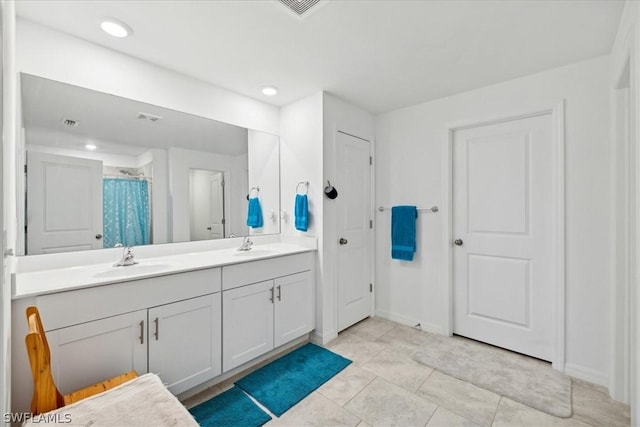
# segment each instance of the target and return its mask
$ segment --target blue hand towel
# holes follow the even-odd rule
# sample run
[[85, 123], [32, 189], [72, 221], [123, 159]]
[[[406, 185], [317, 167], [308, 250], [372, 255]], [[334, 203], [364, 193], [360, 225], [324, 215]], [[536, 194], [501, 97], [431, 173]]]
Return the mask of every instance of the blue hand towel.
[[391, 214], [391, 233], [392, 259], [411, 261], [416, 250], [416, 226], [415, 222], [417, 215], [417, 210], [416, 206], [393, 206]]
[[261, 206], [258, 197], [254, 197], [249, 199], [248, 207], [247, 222], [247, 226], [254, 228], [258, 228], [263, 227], [263, 218]]
[[308, 198], [306, 194], [297, 194], [295, 201], [295, 228], [300, 231], [307, 231], [308, 229], [309, 216], [308, 209]]

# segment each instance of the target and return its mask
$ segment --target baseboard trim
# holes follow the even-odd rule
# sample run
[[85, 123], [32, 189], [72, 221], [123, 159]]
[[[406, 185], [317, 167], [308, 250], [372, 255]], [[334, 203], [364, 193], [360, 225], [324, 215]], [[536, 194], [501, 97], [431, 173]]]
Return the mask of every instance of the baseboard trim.
[[565, 374], [576, 378], [582, 380], [606, 387], [608, 389], [609, 384], [609, 380], [607, 375], [601, 372], [596, 371], [592, 369], [569, 363], [565, 363], [565, 367], [564, 372]]
[[435, 334], [444, 335], [444, 329], [442, 326], [430, 323], [424, 323], [419, 320], [411, 318], [401, 315], [383, 310], [376, 310], [375, 313], [376, 316], [402, 324], [408, 326], [412, 327], [416, 327], [427, 332], [433, 333]]
[[314, 330], [311, 334], [310, 341], [316, 344], [325, 345], [331, 341], [338, 337], [338, 333], [335, 331], [331, 331], [323, 333], [319, 333]]

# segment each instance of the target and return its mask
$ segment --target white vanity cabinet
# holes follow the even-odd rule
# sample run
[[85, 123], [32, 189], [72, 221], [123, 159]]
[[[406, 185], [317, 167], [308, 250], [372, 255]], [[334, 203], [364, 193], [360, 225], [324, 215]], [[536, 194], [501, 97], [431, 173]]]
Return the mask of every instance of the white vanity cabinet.
[[159, 375], [173, 394], [178, 394], [221, 374], [221, 294], [217, 293], [148, 309], [148, 370]]
[[[306, 253], [264, 261], [258, 261], [223, 268], [223, 372], [228, 371], [313, 330], [314, 326], [314, 292], [312, 268], [313, 257]], [[256, 280], [266, 278], [270, 280]]]
[[[146, 309], [133, 312], [62, 328], [46, 332], [52, 356], [51, 362], [54, 377], [61, 392], [65, 394], [135, 369], [139, 374], [147, 372], [146, 320], [147, 316]], [[46, 329], [46, 319], [43, 320]]]
[[[246, 252], [226, 250], [222, 253], [197, 253], [180, 260], [182, 270], [143, 278], [131, 277], [135, 269], [88, 266], [65, 270], [66, 277], [55, 277], [60, 273], [43, 270], [14, 276], [14, 299], [12, 304], [13, 336], [22, 337], [28, 332], [24, 314], [27, 306], [38, 306], [49, 342], [53, 372], [57, 384], [64, 394], [132, 370], [141, 374], [149, 372], [157, 373], [173, 394], [181, 394], [213, 384], [235, 368], [246, 367], [260, 358], [303, 339], [315, 326], [314, 251], [306, 248], [302, 251], [256, 259], [257, 254], [275, 252], [270, 248]], [[25, 346], [12, 346], [12, 398], [16, 410], [28, 410], [33, 388]], [[50, 276], [56, 284], [49, 290], [43, 286]], [[91, 285], [92, 277], [101, 282]]]
[[[134, 369], [140, 374], [148, 372], [157, 373], [172, 393], [178, 394], [221, 374], [221, 320], [220, 269], [209, 269], [41, 296], [37, 300], [49, 341], [55, 378], [61, 390], [66, 393]], [[65, 326], [69, 312], [75, 314], [76, 324]], [[103, 312], [111, 315], [103, 316]]]

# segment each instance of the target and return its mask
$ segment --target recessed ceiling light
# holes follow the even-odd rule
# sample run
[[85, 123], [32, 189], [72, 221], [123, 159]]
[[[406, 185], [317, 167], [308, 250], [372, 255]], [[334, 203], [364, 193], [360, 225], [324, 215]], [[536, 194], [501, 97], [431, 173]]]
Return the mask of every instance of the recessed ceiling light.
[[126, 37], [133, 32], [131, 28], [126, 24], [121, 21], [111, 18], [109, 18], [104, 20], [101, 24], [101, 29], [110, 35], [115, 37], [122, 38]]
[[271, 96], [276, 95], [277, 93], [277, 88], [276, 88], [272, 86], [265, 86], [262, 88], [262, 92], [264, 95]]
[[86, 149], [91, 150], [96, 150], [97, 148], [98, 147], [94, 144], [86, 144], [85, 147]]

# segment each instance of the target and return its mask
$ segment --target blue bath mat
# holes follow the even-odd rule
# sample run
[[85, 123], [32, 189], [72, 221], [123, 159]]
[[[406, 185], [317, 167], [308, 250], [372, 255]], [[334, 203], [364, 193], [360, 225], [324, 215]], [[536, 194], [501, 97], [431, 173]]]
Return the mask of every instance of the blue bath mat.
[[351, 361], [319, 346], [309, 343], [282, 357], [239, 380], [235, 384], [244, 390], [274, 414], [279, 417], [287, 410], [300, 401], [351, 363]]
[[271, 420], [270, 416], [262, 410], [247, 396], [238, 387], [234, 387], [219, 395], [194, 407], [189, 410], [201, 427], [257, 427], [262, 425]]

